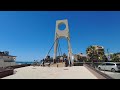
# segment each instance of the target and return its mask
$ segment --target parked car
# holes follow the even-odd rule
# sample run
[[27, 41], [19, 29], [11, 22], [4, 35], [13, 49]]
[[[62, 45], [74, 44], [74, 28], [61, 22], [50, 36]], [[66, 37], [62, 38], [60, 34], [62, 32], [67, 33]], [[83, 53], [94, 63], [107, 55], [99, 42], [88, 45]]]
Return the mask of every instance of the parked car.
[[105, 62], [103, 63], [99, 65], [98, 64], [98, 69], [101, 70], [108, 70], [113, 72], [120, 71], [120, 62]]

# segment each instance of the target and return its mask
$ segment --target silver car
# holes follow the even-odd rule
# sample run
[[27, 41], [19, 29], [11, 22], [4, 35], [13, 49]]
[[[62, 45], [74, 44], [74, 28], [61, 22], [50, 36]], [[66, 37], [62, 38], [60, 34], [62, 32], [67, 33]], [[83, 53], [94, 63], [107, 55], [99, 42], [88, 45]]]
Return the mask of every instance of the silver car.
[[98, 69], [101, 70], [108, 70], [113, 72], [118, 71], [120, 71], [120, 61], [119, 63], [117, 62], [105, 62], [103, 63], [99, 65], [98, 64]]

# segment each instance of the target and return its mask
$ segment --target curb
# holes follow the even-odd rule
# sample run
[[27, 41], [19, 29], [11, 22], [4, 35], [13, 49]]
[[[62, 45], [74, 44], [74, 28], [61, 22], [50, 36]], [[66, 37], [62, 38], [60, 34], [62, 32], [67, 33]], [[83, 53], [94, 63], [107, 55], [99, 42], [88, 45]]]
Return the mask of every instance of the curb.
[[97, 70], [91, 66], [86, 64], [83, 64], [83, 66], [84, 66], [92, 73], [99, 79], [115, 79], [105, 74], [104, 73]]

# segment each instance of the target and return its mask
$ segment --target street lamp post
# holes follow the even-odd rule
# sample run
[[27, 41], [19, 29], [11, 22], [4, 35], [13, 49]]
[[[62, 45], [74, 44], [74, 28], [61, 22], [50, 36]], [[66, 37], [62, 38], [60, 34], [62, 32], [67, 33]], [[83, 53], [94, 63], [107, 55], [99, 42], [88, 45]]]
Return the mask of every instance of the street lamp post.
[[106, 57], [108, 57], [108, 61], [110, 61], [110, 55], [108, 50], [110, 49], [107, 49], [108, 56]]

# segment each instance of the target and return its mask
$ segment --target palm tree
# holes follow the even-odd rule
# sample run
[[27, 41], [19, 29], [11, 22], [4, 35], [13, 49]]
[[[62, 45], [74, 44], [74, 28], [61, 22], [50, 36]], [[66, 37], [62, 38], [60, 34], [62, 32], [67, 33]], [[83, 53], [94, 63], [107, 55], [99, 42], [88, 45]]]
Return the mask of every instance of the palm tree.
[[98, 53], [98, 50], [94, 47], [96, 46], [90, 46], [86, 49], [86, 53], [89, 58], [90, 56], [90, 61], [96, 60], [100, 60], [99, 61], [105, 60], [105, 55], [103, 50], [103, 53]]
[[95, 47], [91, 46], [89, 46], [86, 51], [87, 56], [90, 57], [90, 61], [91, 61], [96, 58], [97, 52], [96, 54]]
[[117, 53], [113, 53], [115, 54], [111, 55], [111, 58], [113, 62], [117, 62], [120, 61], [120, 59]]

